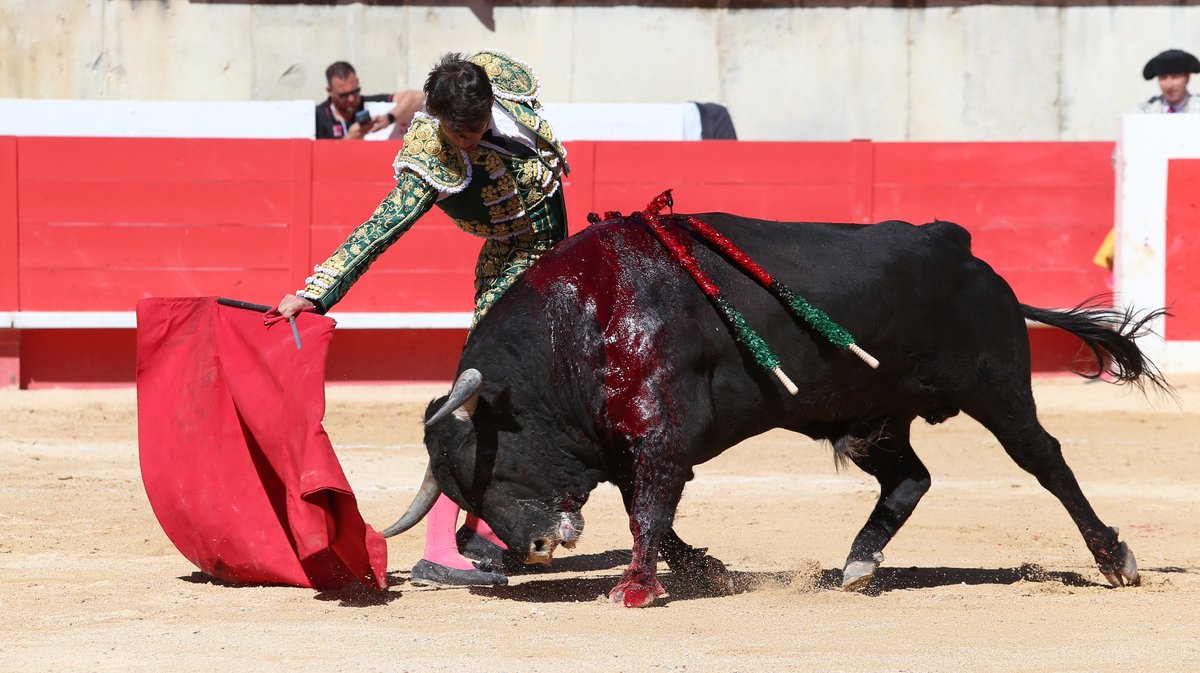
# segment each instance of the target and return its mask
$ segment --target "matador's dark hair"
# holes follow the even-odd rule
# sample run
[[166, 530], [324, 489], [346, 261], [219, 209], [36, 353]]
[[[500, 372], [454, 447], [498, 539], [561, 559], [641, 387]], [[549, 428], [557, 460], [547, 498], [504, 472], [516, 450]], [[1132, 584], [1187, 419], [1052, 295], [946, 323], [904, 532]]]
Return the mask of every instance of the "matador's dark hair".
[[489, 119], [493, 102], [493, 93], [491, 83], [482, 67], [467, 60], [460, 53], [448, 53], [442, 57], [429, 73], [424, 85], [427, 111], [453, 129], [474, 129]]

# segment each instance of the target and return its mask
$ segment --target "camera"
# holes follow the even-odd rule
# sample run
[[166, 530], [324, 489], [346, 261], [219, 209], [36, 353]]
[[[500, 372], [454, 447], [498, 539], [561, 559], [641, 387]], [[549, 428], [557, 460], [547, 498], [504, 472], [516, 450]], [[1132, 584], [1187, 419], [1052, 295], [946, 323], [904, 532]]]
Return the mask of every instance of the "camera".
[[370, 128], [371, 124], [371, 114], [365, 109], [357, 112], [354, 117], [354, 123], [357, 123], [362, 129], [366, 130]]

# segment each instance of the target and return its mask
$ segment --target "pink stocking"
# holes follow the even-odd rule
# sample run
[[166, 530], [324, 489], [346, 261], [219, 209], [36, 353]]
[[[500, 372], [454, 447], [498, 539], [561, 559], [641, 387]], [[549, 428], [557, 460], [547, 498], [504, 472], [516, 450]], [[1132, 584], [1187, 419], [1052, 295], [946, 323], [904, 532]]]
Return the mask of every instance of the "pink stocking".
[[458, 552], [455, 534], [460, 508], [451, 500], [442, 493], [426, 517], [426, 544], [422, 559], [457, 570], [473, 570], [474, 566]]
[[465, 521], [465, 526], [474, 530], [479, 535], [503, 549], [507, 550], [508, 548], [502, 540], [500, 540], [496, 534], [486, 522], [474, 515], [468, 514]]

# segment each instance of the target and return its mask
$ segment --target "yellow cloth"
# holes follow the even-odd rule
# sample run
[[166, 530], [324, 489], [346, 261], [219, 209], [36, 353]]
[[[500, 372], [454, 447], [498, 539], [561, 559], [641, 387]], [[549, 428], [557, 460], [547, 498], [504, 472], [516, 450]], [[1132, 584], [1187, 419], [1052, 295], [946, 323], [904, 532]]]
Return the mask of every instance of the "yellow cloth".
[[1115, 238], [1115, 229], [1110, 229], [1104, 240], [1096, 252], [1092, 260], [1094, 264], [1109, 270], [1113, 269]]

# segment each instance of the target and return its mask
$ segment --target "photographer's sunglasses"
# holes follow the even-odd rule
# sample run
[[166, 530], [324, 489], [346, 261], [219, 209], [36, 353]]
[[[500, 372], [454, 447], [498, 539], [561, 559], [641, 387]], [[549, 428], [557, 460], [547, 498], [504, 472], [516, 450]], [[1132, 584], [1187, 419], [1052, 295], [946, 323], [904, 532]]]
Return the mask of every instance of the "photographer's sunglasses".
[[335, 92], [334, 94], [337, 98], [341, 99], [345, 99], [353, 96], [357, 96], [361, 94], [361, 87], [345, 92]]

